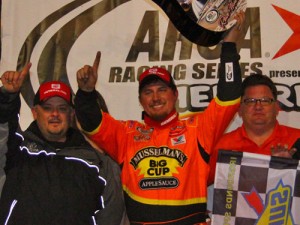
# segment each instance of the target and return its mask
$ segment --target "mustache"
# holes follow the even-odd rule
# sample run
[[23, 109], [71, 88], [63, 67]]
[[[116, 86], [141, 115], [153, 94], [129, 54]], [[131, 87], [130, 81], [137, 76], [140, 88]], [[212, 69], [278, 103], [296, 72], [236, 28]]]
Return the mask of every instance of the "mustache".
[[164, 104], [164, 102], [160, 100], [156, 100], [154, 101], [150, 104], [150, 108], [151, 107], [159, 105]]
[[57, 117], [52, 117], [54, 118], [50, 118], [48, 122], [50, 123], [54, 123], [61, 122], [61, 121], [62, 120]]

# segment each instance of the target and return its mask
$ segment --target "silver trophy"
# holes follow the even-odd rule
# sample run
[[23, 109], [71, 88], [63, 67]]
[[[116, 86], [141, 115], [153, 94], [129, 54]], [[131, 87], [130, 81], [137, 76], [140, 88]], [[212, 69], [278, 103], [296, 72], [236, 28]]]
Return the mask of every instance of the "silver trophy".
[[184, 36], [191, 41], [199, 45], [206, 46], [211, 46], [217, 44], [222, 38], [225, 32], [229, 30], [236, 22], [235, 15], [241, 11], [245, 11], [247, 6], [246, 0], [152, 0], [162, 8], [174, 25], [182, 34]]

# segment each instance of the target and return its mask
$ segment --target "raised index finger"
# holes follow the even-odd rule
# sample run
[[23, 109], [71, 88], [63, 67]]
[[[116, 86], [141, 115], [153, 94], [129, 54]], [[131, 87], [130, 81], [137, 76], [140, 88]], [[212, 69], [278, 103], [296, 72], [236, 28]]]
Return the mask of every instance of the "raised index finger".
[[101, 55], [101, 53], [102, 52], [98, 51], [95, 58], [93, 65], [93, 68], [94, 72], [97, 72], [99, 67]]
[[30, 62], [26, 64], [25, 67], [24, 66], [20, 73], [20, 77], [19, 75], [18, 80], [20, 80], [22, 82], [29, 72], [30, 69], [32, 64]]
[[30, 63], [29, 63], [22, 69], [21, 74], [21, 75], [26, 76], [24, 75], [28, 74], [29, 71], [32, 64]]

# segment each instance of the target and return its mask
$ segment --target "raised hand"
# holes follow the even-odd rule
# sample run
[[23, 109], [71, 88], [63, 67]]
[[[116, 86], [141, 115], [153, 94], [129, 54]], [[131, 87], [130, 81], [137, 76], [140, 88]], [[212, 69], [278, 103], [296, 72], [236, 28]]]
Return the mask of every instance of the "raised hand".
[[236, 21], [237, 21], [235, 25], [231, 28], [223, 39], [224, 42], [237, 42], [240, 36], [241, 36], [242, 30], [245, 20], [245, 12], [242, 11], [235, 16]]
[[98, 70], [100, 62], [101, 56], [101, 52], [98, 51], [95, 58], [93, 65], [94, 66], [86, 65], [77, 71], [77, 80], [78, 86], [81, 90], [89, 92], [94, 91], [98, 76]]
[[1, 81], [3, 85], [4, 90], [9, 93], [14, 93], [19, 92], [25, 78], [29, 73], [30, 68], [32, 64], [30, 63], [29, 63], [20, 71], [22, 72], [14, 71], [5, 71], [1, 77]]

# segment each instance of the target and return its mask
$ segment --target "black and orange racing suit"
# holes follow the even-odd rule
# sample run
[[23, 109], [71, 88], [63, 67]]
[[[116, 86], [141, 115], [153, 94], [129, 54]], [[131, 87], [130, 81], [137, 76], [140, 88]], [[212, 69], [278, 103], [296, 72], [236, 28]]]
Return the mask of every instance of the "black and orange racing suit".
[[[96, 101], [96, 91], [90, 93], [78, 90], [75, 101], [76, 114], [83, 129], [88, 133], [89, 137], [117, 161], [122, 167], [122, 180], [128, 216], [131, 224], [167, 224], [190, 225], [205, 222], [207, 216], [206, 211], [207, 179], [209, 171], [208, 161], [214, 144], [223, 133], [235, 114], [239, 104], [241, 77], [238, 54], [234, 43], [222, 43], [221, 65], [219, 71], [219, 79], [217, 97], [212, 100], [206, 110], [187, 119], [179, 119], [178, 114], [175, 110], [163, 121], [159, 123], [152, 120], [145, 114], [144, 123], [133, 121], [120, 121], [116, 120], [106, 113], [101, 113]], [[226, 82], [225, 73], [225, 64], [229, 75], [233, 76], [234, 82]]]

